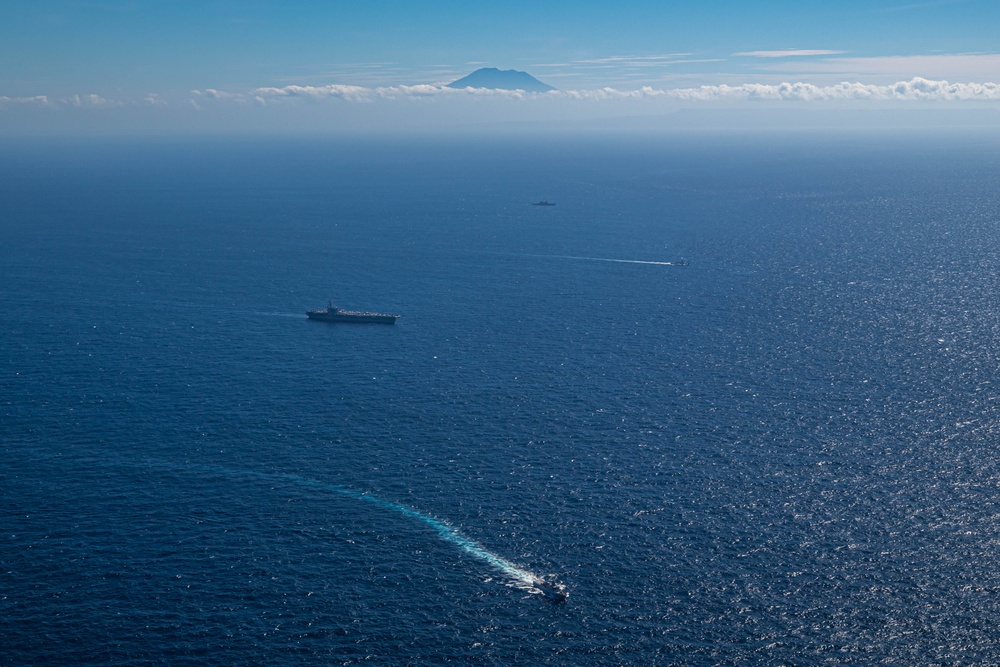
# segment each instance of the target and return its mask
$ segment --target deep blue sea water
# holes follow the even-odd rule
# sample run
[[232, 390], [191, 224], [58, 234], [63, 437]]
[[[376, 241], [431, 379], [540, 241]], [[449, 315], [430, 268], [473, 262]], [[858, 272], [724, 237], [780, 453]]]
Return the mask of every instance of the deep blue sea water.
[[[1000, 157], [996, 139], [846, 136], [412, 140], [6, 140], [0, 163], [0, 665], [220, 665], [966, 665], [1000, 664]], [[341, 307], [399, 313], [396, 326], [327, 325], [303, 316], [331, 298]], [[528, 590], [524, 577], [550, 574], [568, 586], [569, 600], [557, 605]]]

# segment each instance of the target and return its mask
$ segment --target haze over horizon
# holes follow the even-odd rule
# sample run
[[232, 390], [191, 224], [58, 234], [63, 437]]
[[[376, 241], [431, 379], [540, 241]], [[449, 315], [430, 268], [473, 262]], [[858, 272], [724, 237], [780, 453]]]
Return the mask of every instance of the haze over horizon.
[[[986, 0], [965, 0], [798, 3], [782, 0], [752, 5], [723, 0], [696, 4], [633, 2], [612, 9], [597, 3], [552, 2], [537, 6], [518, 1], [499, 7], [448, 1], [417, 8], [401, 2], [348, 6], [298, 2], [276, 6], [266, 2], [161, 3], [109, 0], [101, 3], [57, 0], [35, 4], [6, 4], [0, 12], [0, 135], [173, 132], [418, 131], [513, 122], [533, 125], [638, 118], [644, 127], [682, 111], [750, 110], [749, 118], [767, 109], [808, 120], [851, 110], [863, 125], [866, 111], [901, 112], [901, 118], [932, 109], [936, 124], [963, 123], [990, 125], [1000, 109], [1000, 5]], [[449, 88], [448, 84], [484, 66], [523, 71], [559, 90], [546, 93]]]

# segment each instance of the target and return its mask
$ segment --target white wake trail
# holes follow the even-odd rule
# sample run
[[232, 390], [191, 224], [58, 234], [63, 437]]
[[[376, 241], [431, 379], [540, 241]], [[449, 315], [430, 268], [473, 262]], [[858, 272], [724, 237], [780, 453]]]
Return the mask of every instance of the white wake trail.
[[[538, 586], [547, 582], [547, 579], [517, 565], [484, 547], [446, 522], [407, 506], [382, 499], [376, 496], [349, 488], [287, 473], [267, 473], [224, 468], [210, 465], [188, 464], [184, 468], [228, 476], [243, 476], [258, 480], [280, 480], [325, 491], [332, 492], [381, 507], [421, 522], [433, 529], [441, 539], [456, 546], [464, 552], [491, 566], [507, 577], [514, 586], [535, 593], [542, 593]], [[166, 465], [175, 469], [180, 466]], [[157, 462], [153, 465], [165, 465]]]
[[559, 259], [619, 263], [636, 264], [666, 266], [687, 266], [688, 262], [684, 260], [670, 261], [657, 261], [626, 259], [580, 256], [530, 254], [520, 253], [516, 256]]

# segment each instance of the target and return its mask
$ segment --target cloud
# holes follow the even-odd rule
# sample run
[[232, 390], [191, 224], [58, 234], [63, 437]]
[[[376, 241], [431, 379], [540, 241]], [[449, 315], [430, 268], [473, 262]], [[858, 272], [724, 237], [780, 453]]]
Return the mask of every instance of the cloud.
[[[865, 106], [897, 103], [916, 104], [929, 102], [943, 104], [988, 103], [996, 107], [1000, 99], [1000, 82], [954, 82], [944, 79], [915, 77], [882, 84], [845, 81], [828, 85], [803, 82], [723, 84], [680, 87], [604, 88], [551, 91], [543, 93], [477, 88], [458, 89], [432, 84], [405, 86], [368, 87], [338, 84], [316, 86], [296, 85], [255, 88], [241, 93], [214, 89], [192, 90], [188, 99], [166, 100], [154, 92], [124, 103], [95, 94], [79, 94], [53, 100], [49, 96], [18, 97], [0, 96], [0, 111], [11, 112], [20, 109], [46, 108], [56, 110], [107, 110], [125, 107], [148, 109], [185, 104], [202, 111], [211, 108], [224, 111], [227, 107], [257, 105], [293, 108], [305, 103], [318, 104], [337, 102], [354, 106], [375, 104], [388, 113], [393, 106], [403, 110], [406, 104], [430, 105], [463, 100], [479, 103], [509, 100], [527, 113], [554, 108], [540, 106], [560, 102], [584, 111], [584, 104], [598, 105], [617, 102], [638, 102], [656, 100], [672, 105], [755, 104], [760, 102], [805, 104], [842, 103]], [[513, 107], [497, 105], [498, 113], [512, 111]], [[437, 107], [442, 110], [462, 107], [450, 104]]]
[[667, 54], [644, 56], [613, 56], [602, 58], [578, 60], [573, 62], [584, 64], [635, 64], [653, 62], [661, 63], [664, 62], [687, 62], [684, 60], [678, 60], [694, 55], [690, 53], [674, 53], [672, 54]]
[[591, 90], [561, 91], [557, 94], [561, 96], [576, 100], [604, 101], [611, 100], [630, 100], [660, 98], [669, 96], [671, 92], [646, 86], [635, 90], [628, 90], [624, 91], [609, 87]]
[[315, 100], [336, 98], [352, 102], [366, 103], [378, 100], [390, 100], [424, 98], [444, 96], [491, 97], [519, 98], [545, 94], [530, 93], [520, 90], [506, 90], [479, 88], [453, 88], [441, 85], [426, 84], [368, 88], [369, 87], [336, 84], [321, 86], [306, 86], [292, 85], [281, 87], [268, 87], [254, 89], [251, 93], [257, 99], [264, 102], [284, 98], [303, 98]]
[[246, 96], [240, 93], [233, 93], [210, 88], [203, 90], [190, 90], [191, 94], [197, 97], [202, 97], [213, 100], [225, 100], [241, 102], [246, 102], [247, 100]]
[[804, 57], [831, 55], [836, 55], [844, 53], [843, 51], [814, 49], [810, 50], [804, 49], [789, 49], [785, 50], [771, 50], [755, 51], [734, 53], [733, 56], [744, 57], [771, 58], [781, 58]]
[[166, 104], [156, 93], [148, 93], [141, 101], [137, 100], [127, 102], [106, 98], [97, 94], [75, 94], [68, 96], [54, 99], [46, 95], [40, 95], [28, 97], [16, 97], [0, 96], [0, 109], [7, 108], [37, 108], [64, 109], [68, 108], [79, 109], [111, 109], [120, 108], [128, 105], [141, 106], [162, 106]]
[[50, 105], [48, 97], [43, 95], [30, 97], [16, 97], [0, 96], [0, 108], [19, 106], [29, 106], [44, 107]]
[[323, 86], [308, 86], [292, 85], [281, 87], [267, 87], [254, 89], [251, 93], [258, 101], [265, 101], [270, 98], [306, 98], [311, 99], [338, 98], [356, 102], [369, 102], [373, 100], [373, 89], [360, 86], [334, 84]]
[[[381, 100], [402, 100], [420, 98], [457, 97], [486, 97], [516, 99], [559, 99], [599, 101], [660, 98], [693, 102], [745, 100], [818, 102], [823, 101], [907, 100], [912, 101], [1000, 101], [1000, 83], [958, 83], [916, 77], [908, 80], [881, 85], [846, 82], [821, 86], [804, 82], [788, 82], [776, 84], [752, 83], [737, 85], [706, 85], [697, 87], [661, 89], [647, 86], [631, 90], [623, 90], [610, 87], [587, 90], [572, 90], [531, 93], [519, 90], [505, 90], [478, 88], [457, 89], [438, 85], [397, 86], [372, 88], [345, 85], [268, 87], [255, 89], [250, 94], [264, 102], [283, 98], [338, 99], [358, 103], [369, 103]], [[210, 96], [216, 99], [237, 99], [237, 94], [223, 95], [213, 90]]]
[[121, 102], [109, 99], [96, 94], [88, 94], [82, 95], [76, 94], [69, 97], [61, 99], [59, 102], [65, 105], [78, 108], [89, 108], [102, 109], [113, 108], [122, 106]]
[[829, 86], [818, 86], [807, 83], [756, 84], [709, 86], [665, 91], [671, 98], [692, 101], [739, 100], [802, 101], [806, 102], [829, 101], [897, 100], [904, 101], [966, 101], [971, 100], [994, 101], [1000, 100], [1000, 83], [950, 83], [946, 81], [934, 81], [918, 77], [888, 85], [879, 85], [845, 82]]
[[412, 97], [430, 97], [442, 94], [449, 94], [457, 89], [449, 88], [445, 86], [426, 84], [421, 85], [385, 87], [375, 88], [374, 92], [377, 97], [388, 99], [392, 99]]
[[950, 83], [946, 81], [933, 81], [921, 78], [915, 78], [907, 82], [898, 82], [889, 87], [894, 97], [904, 99], [929, 99], [954, 100], [1000, 100], [1000, 84], [994, 83]]
[[596, 70], [620, 70], [624, 71], [641, 69], [646, 70], [658, 68], [673, 68], [673, 66], [723, 62], [721, 58], [693, 58], [693, 53], [673, 53], [667, 54], [635, 56], [631, 55], [618, 55], [598, 58], [575, 60], [564, 64], [548, 63], [532, 65], [536, 67], [567, 67], [577, 71]]

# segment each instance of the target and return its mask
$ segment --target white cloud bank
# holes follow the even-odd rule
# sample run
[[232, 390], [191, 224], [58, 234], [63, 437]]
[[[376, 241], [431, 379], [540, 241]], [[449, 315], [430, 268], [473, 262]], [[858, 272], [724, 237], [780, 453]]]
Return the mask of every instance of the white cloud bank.
[[114, 108], [124, 105], [119, 101], [108, 99], [96, 94], [81, 95], [77, 94], [59, 101], [63, 104], [78, 108]]
[[882, 85], [847, 82], [824, 86], [802, 82], [773, 84], [707, 85], [697, 87], [664, 89], [647, 87], [631, 90], [621, 90], [609, 87], [591, 90], [552, 91], [543, 93], [475, 88], [456, 89], [437, 85], [404, 86], [371, 88], [345, 85], [305, 86], [296, 85], [255, 89], [248, 95], [221, 93], [215, 90], [193, 91], [197, 96], [242, 101], [252, 98], [260, 103], [285, 99], [303, 98], [315, 100], [338, 99], [359, 103], [367, 103], [384, 100], [442, 97], [499, 97], [511, 99], [561, 99], [598, 101], [660, 98], [687, 102], [748, 101], [758, 100], [811, 102], [830, 101], [1000, 101], [1000, 84], [989, 82], [955, 83], [916, 77], [909, 80]]
[[97, 94], [76, 94], [66, 97], [54, 99], [46, 95], [40, 95], [28, 97], [18, 97], [0, 96], [0, 109], [7, 108], [46, 108], [109, 109], [127, 106], [166, 106], [168, 103], [161, 99], [157, 93], [149, 93], [140, 100], [132, 101], [126, 101], [110, 99]]
[[988, 82], [984, 83], [951, 83], [947, 81], [935, 81], [917, 77], [907, 81], [902, 81], [887, 85], [879, 85], [845, 82], [829, 86], [818, 86], [806, 83], [757, 84], [705, 86], [694, 88], [669, 90], [662, 93], [678, 99], [705, 101], [728, 99], [790, 101], [852, 101], [867, 100], [886, 101], [890, 100], [911, 101], [1000, 101], [1000, 84]]
[[30, 97], [18, 97], [0, 96], [0, 109], [8, 107], [44, 107], [50, 104], [49, 97], [42, 95]]
[[367, 104], [390, 101], [452, 99], [482, 100], [493, 99], [518, 100], [561, 100], [581, 102], [597, 102], [659, 99], [668, 101], [706, 104], [766, 101], [811, 103], [832, 102], [1000, 102], [1000, 83], [984, 82], [957, 83], [917, 77], [884, 85], [846, 82], [823, 86], [803, 82], [771, 84], [759, 83], [708, 85], [686, 88], [657, 88], [646, 86], [632, 90], [601, 88], [589, 90], [568, 90], [531, 93], [520, 90], [499, 90], [483, 88], [451, 88], [440, 85], [393, 86], [372, 88], [338, 84], [319, 86], [295, 85], [254, 89], [248, 92], [231, 92], [214, 89], [192, 90], [187, 100], [171, 100], [151, 92], [138, 100], [115, 100], [92, 94], [55, 98], [44, 95], [29, 97], [9, 97], [0, 95], [0, 110], [36, 108], [63, 109], [114, 109], [126, 107], [173, 107], [186, 106], [201, 110], [227, 104], [269, 106], [335, 100], [356, 104]]
[[303, 98], [316, 100], [335, 98], [355, 102], [373, 102], [379, 100], [385, 100], [447, 96], [477, 96], [515, 98], [519, 99], [539, 95], [549, 95], [550, 93], [536, 94], [518, 90], [502, 90], [479, 88], [456, 89], [445, 86], [430, 84], [371, 88], [349, 85], [333, 84], [322, 86], [311, 86], [291, 85], [278, 88], [274, 87], [254, 89], [250, 94], [252, 98], [261, 103], [282, 98]]
[[759, 104], [792, 108], [834, 108], [871, 109], [912, 107], [1000, 109], [1000, 82], [954, 82], [917, 77], [883, 85], [854, 82], [820, 85], [805, 82], [721, 84], [671, 88], [645, 87], [634, 89], [606, 88], [538, 93], [472, 88], [456, 89], [434, 84], [406, 86], [370, 87], [337, 84], [266, 87], [237, 92], [214, 89], [193, 90], [187, 95], [171, 97], [150, 93], [135, 99], [110, 99], [96, 94], [20, 97], [0, 96], [0, 113], [7, 124], [6, 133], [14, 131], [16, 117], [23, 123], [48, 123], [71, 127], [78, 110], [80, 123], [143, 126], [195, 125], [218, 126], [241, 123], [246, 127], [302, 123], [322, 126], [326, 123], [353, 123], [357, 126], [394, 125], [400, 123], [424, 123], [429, 126], [473, 121], [481, 123], [611, 117], [672, 112], [684, 108], [748, 108]]

